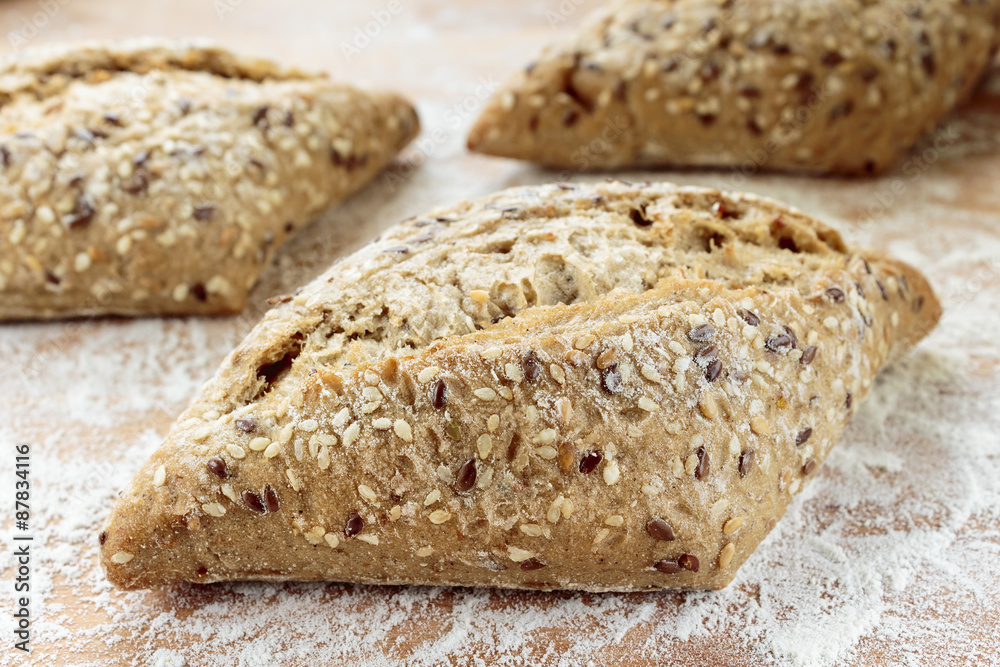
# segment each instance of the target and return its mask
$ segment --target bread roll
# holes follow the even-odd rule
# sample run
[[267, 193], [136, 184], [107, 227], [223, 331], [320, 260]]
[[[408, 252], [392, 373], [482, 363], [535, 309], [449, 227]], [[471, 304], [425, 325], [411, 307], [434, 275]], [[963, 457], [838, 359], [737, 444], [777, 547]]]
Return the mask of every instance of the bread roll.
[[395, 94], [364, 92], [261, 60], [239, 57], [211, 45], [140, 40], [115, 44], [97, 43], [26, 50], [0, 63], [0, 320], [119, 314], [222, 314], [242, 310], [247, 294], [280, 246], [321, 212], [356, 191], [376, 175], [419, 130], [412, 105]]
[[890, 166], [971, 92], [992, 58], [1000, 13], [996, 0], [965, 2], [946, 0], [752, 0], [617, 0], [593, 14], [575, 34], [543, 51], [537, 59], [498, 91], [468, 135], [469, 148], [486, 154], [521, 159], [572, 170], [643, 166], [697, 166], [736, 167], [747, 173], [771, 170], [851, 174], [874, 174]]
[[928, 282], [914, 269], [883, 254], [848, 247], [836, 231], [788, 207], [750, 195], [660, 184], [551, 185], [513, 189], [404, 222], [271, 309], [207, 384], [118, 500], [101, 536], [103, 565], [111, 582], [122, 588], [236, 580], [321, 580], [603, 591], [724, 587], [816, 471], [869, 391], [879, 368], [911, 347], [935, 325], [941, 311]]

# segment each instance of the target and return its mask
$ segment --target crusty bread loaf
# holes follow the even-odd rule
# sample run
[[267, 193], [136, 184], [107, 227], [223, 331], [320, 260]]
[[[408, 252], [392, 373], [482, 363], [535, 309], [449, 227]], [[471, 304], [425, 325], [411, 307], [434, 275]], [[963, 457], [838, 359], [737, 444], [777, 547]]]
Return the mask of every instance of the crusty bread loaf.
[[88, 44], [27, 50], [0, 63], [0, 320], [105, 314], [228, 313], [242, 310], [246, 295], [279, 246], [317, 214], [366, 184], [419, 130], [412, 106], [397, 95], [363, 92], [264, 61], [239, 57], [210, 45], [139, 40], [117, 44]]
[[916, 343], [938, 321], [939, 304], [919, 271], [886, 256], [847, 247], [835, 231], [785, 206], [755, 197], [665, 184], [555, 185], [514, 189], [406, 221], [273, 308], [209, 381], [118, 501], [100, 537], [108, 579], [121, 588], [246, 579], [414, 583], [602, 591], [724, 587], [826, 457], [884, 363]]
[[821, 173], [875, 173], [889, 166], [971, 91], [989, 62], [1000, 16], [1000, 4], [994, 0], [963, 2], [953, 0], [787, 0], [619, 0], [596, 12], [575, 35], [545, 50], [537, 60], [498, 91], [468, 135], [471, 150], [574, 170], [642, 165], [733, 166], [747, 171], [788, 170]]

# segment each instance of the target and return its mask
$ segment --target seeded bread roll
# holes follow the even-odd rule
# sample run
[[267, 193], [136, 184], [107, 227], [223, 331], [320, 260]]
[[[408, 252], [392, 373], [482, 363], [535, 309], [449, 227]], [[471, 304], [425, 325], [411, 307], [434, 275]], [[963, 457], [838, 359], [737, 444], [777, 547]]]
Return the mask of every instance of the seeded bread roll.
[[0, 320], [105, 314], [230, 313], [242, 310], [248, 291], [281, 245], [320, 212], [362, 187], [418, 132], [418, 122], [411, 104], [395, 94], [363, 92], [260, 60], [239, 57], [209, 45], [142, 40], [116, 44], [89, 44], [24, 51], [0, 63]]
[[998, 1], [912, 0], [620, 0], [594, 14], [574, 36], [549, 48], [496, 94], [469, 134], [468, 145], [474, 151], [570, 169], [689, 165], [738, 167], [746, 171], [775, 170], [849, 174], [879, 172], [895, 161], [973, 89], [989, 62], [1000, 17]]
[[106, 576], [120, 588], [247, 579], [407, 583], [601, 591], [725, 587], [823, 461], [884, 363], [912, 346], [935, 325], [941, 311], [932, 291], [917, 270], [881, 254], [848, 248], [835, 231], [783, 205], [746, 195], [675, 186], [616, 184], [519, 188], [406, 221], [273, 308], [207, 384], [118, 501], [100, 537]]

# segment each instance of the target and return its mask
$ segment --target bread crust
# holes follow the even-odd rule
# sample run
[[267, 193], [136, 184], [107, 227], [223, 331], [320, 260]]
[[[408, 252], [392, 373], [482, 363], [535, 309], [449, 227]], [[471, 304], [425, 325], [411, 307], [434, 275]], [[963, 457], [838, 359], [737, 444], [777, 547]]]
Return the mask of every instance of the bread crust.
[[117, 502], [101, 536], [103, 565], [111, 582], [122, 588], [247, 579], [355, 581], [605, 591], [720, 588], [727, 585], [836, 443], [884, 363], [909, 349], [936, 324], [941, 310], [928, 283], [915, 269], [887, 256], [846, 246], [836, 231], [788, 207], [758, 197], [662, 184], [616, 184], [518, 188], [406, 221], [273, 308], [199, 394]]
[[241, 311], [250, 288], [282, 244], [324, 210], [365, 185], [420, 130], [413, 106], [396, 94], [361, 91], [266, 61], [238, 56], [210, 44], [137, 40], [117, 44], [93, 43], [28, 50], [0, 62], [0, 220], [0, 320], [119, 314], [221, 314]]
[[719, 2], [712, 0], [620, 0], [593, 14], [573, 36], [550, 46], [495, 94], [468, 135], [470, 150], [573, 170], [649, 166], [739, 167], [749, 174], [763, 170], [850, 174], [875, 174], [890, 166], [972, 91], [992, 57], [1000, 14], [996, 1], [929, 0], [915, 4], [906, 0], [758, 0]]

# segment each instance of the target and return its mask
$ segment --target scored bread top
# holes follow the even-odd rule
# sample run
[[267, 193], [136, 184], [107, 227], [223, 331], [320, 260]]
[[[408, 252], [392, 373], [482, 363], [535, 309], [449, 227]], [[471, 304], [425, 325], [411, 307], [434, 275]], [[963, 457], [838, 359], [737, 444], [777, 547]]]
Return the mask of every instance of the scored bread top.
[[181, 580], [310, 579], [614, 590], [718, 587], [726, 584], [834, 444], [883, 363], [920, 339], [936, 323], [940, 309], [927, 283], [914, 269], [880, 254], [850, 249], [835, 231], [788, 207], [756, 197], [674, 185], [618, 183], [517, 188], [406, 221], [280, 303], [227, 359], [122, 496], [101, 538], [108, 577], [121, 587], [141, 587]]
[[133, 40], [120, 43], [90, 43], [27, 50], [0, 60], [0, 320], [122, 313], [219, 313], [240, 311], [250, 288], [281, 245], [319, 213], [369, 182], [420, 129], [413, 107], [397, 94], [362, 91], [259, 59], [242, 57], [204, 43]]

